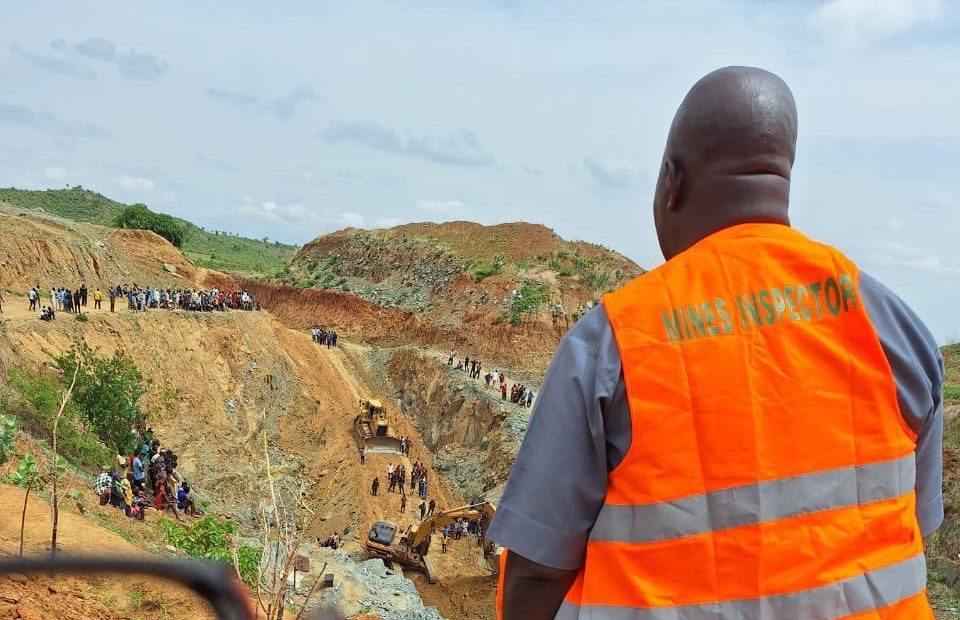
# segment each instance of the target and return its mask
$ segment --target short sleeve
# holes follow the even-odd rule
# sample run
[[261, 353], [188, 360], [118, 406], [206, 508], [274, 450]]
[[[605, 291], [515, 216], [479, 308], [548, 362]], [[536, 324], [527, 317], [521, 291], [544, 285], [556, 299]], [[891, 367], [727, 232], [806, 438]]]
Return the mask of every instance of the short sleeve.
[[876, 330], [896, 383], [899, 408], [907, 424], [917, 433], [916, 467], [917, 516], [923, 536], [931, 534], [940, 526], [944, 517], [942, 490], [942, 451], [943, 411], [942, 392], [944, 377], [943, 362], [935, 340], [923, 323], [903, 301], [878, 281], [867, 274], [861, 274], [860, 289], [865, 308]]
[[619, 357], [610, 325], [601, 305], [586, 314], [561, 341], [542, 385], [522, 444], [489, 532], [491, 540], [530, 560], [552, 568], [572, 570], [582, 565], [588, 535], [605, 498], [610, 458], [621, 458], [629, 443], [629, 413], [626, 407]]

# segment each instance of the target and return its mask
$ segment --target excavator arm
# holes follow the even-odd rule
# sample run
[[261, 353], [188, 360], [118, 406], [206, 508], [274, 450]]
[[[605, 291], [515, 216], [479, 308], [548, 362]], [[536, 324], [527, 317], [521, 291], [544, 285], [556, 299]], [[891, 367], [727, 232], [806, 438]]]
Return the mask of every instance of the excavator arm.
[[477, 504], [463, 506], [440, 512], [426, 519], [416, 526], [411, 527], [407, 535], [407, 541], [412, 549], [420, 549], [433, 533], [460, 520], [470, 522], [483, 521], [484, 527], [488, 527], [496, 512], [496, 506], [490, 502], [482, 502]]

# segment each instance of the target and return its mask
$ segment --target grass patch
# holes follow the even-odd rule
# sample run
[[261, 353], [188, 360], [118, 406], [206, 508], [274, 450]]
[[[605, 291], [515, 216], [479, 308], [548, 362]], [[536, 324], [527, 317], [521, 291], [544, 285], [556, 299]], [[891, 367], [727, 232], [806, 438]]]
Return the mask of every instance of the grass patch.
[[489, 263], [480, 263], [473, 268], [472, 272], [477, 282], [479, 282], [490, 276], [501, 273], [504, 265], [504, 260], [502, 255], [496, 254]]
[[508, 313], [509, 322], [513, 325], [519, 325], [523, 315], [534, 314], [549, 298], [550, 289], [548, 285], [544, 283], [529, 280], [525, 280], [511, 302]]
[[[6, 386], [0, 386], [0, 409], [20, 418], [24, 431], [36, 438], [48, 442], [52, 441], [52, 425], [58, 409], [63, 387], [58, 379], [42, 376], [35, 372], [11, 366], [6, 371]], [[58, 452], [77, 467], [87, 470], [107, 465], [111, 462], [111, 451], [98, 438], [96, 434], [86, 423], [77, 405], [71, 400], [63, 412], [58, 433]]]

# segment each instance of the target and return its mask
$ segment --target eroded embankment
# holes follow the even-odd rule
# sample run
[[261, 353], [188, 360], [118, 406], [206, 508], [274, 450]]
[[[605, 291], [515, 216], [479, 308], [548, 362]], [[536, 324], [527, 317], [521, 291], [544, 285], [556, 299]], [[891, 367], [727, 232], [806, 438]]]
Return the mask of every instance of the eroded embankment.
[[427, 449], [435, 454], [434, 467], [466, 499], [497, 498], [514, 462], [519, 445], [519, 429], [523, 426], [527, 411], [485, 395], [481, 383], [461, 378], [433, 355], [410, 348], [401, 348], [394, 352], [387, 363], [387, 374], [395, 389], [404, 413], [414, 424]]
[[[538, 318], [525, 319], [517, 326], [503, 319], [499, 311], [441, 312], [445, 306], [422, 315], [410, 311], [379, 306], [352, 294], [333, 290], [304, 289], [288, 286], [245, 281], [242, 286], [252, 292], [263, 307], [290, 328], [307, 329], [317, 324], [336, 330], [343, 339], [383, 347], [393, 347], [413, 344], [434, 347], [445, 352], [453, 348], [462, 356], [479, 357], [488, 368], [498, 365], [521, 371], [520, 375], [538, 378], [542, 376], [556, 347], [569, 325]], [[457, 294], [463, 296], [478, 295], [475, 283]]]
[[53, 286], [73, 288], [85, 283], [92, 291], [98, 286], [103, 289], [120, 283], [175, 288], [201, 286], [233, 287], [234, 283], [231, 277], [194, 266], [169, 242], [152, 232], [137, 230], [118, 230], [36, 214], [21, 215], [22, 210], [0, 205], [0, 229], [3, 239], [0, 249], [0, 289], [23, 292], [38, 284], [45, 296]]

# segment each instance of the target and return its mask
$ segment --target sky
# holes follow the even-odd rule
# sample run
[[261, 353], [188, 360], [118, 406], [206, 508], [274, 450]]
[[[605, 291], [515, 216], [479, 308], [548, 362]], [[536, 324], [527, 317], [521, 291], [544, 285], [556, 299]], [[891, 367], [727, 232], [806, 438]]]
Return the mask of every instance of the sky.
[[791, 197], [792, 223], [812, 237], [837, 246], [908, 301], [942, 343], [960, 339], [960, 198], [960, 0], [629, 1], [510, 0], [263, 1], [0, 2], [0, 186], [40, 188], [82, 185], [124, 202], [141, 202], [209, 228], [298, 244], [343, 227], [388, 227], [402, 222], [468, 220], [489, 224], [519, 220], [545, 224], [567, 238], [602, 243], [650, 269], [662, 262], [651, 216], [652, 194], [667, 131], [676, 108], [693, 82], [712, 70], [727, 65], [755, 65], [777, 72], [791, 85], [800, 110], [800, 136]]

